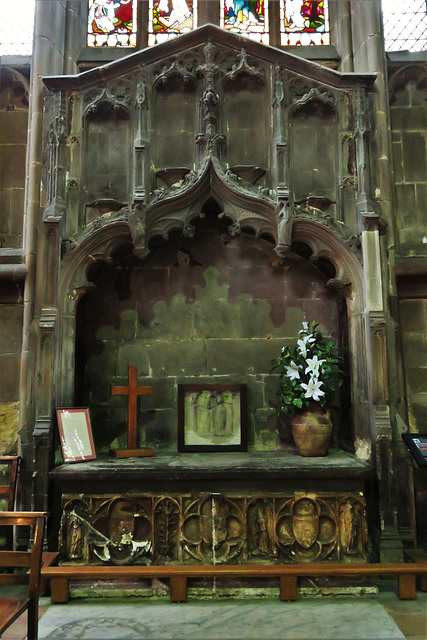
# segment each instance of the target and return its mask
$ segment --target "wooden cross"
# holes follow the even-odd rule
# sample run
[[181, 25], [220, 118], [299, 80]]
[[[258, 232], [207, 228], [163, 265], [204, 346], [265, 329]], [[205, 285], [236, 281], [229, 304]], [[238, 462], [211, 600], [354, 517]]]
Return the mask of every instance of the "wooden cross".
[[137, 400], [139, 395], [151, 395], [154, 387], [138, 386], [137, 377], [137, 366], [129, 366], [128, 373], [128, 386], [115, 386], [111, 387], [111, 395], [128, 395], [128, 416], [127, 439], [127, 449], [110, 449], [110, 454], [118, 458], [153, 456], [155, 451], [152, 449], [137, 448]]

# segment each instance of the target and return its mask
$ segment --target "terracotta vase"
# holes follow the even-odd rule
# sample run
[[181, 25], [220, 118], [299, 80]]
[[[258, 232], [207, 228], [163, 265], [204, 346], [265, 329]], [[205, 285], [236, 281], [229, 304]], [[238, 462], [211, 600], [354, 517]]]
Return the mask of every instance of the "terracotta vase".
[[332, 424], [329, 410], [325, 412], [318, 403], [313, 402], [307, 411], [294, 417], [291, 422], [294, 441], [301, 455], [305, 457], [315, 457], [326, 456], [328, 453], [332, 430]]

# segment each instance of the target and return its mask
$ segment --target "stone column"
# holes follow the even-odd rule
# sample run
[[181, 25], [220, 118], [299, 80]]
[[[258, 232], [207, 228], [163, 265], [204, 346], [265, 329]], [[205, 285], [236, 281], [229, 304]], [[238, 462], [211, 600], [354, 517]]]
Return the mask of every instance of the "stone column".
[[377, 473], [380, 494], [377, 542], [380, 558], [384, 560], [400, 560], [402, 544], [398, 529], [400, 505], [400, 500], [413, 500], [409, 476], [404, 482], [405, 486], [397, 486], [395, 465], [396, 443], [399, 435], [396, 423], [398, 400], [403, 394], [400, 377], [396, 372], [397, 365], [395, 323], [389, 303], [397, 295], [393, 269], [395, 249], [395, 220], [392, 207], [392, 165], [386, 58], [384, 49], [381, 7], [381, 0], [366, 2], [362, 0], [351, 0], [351, 10], [354, 72], [376, 72], [377, 77], [374, 87], [374, 104], [375, 122], [372, 128], [376, 159], [375, 163], [366, 159], [358, 164], [359, 175], [363, 171], [370, 184], [366, 183], [359, 195], [359, 211], [365, 219], [364, 242], [365, 270], [368, 288], [367, 303], [370, 318], [372, 359], [374, 376], [373, 391]]
[[[26, 198], [24, 224], [24, 243], [25, 261], [28, 272], [24, 294], [23, 335], [21, 366], [20, 404], [21, 408], [20, 422], [23, 463], [22, 468], [22, 508], [29, 509], [35, 506], [32, 496], [37, 493], [37, 509], [47, 509], [47, 474], [49, 467], [50, 445], [50, 423], [52, 404], [52, 386], [48, 389], [42, 403], [43, 408], [38, 408], [37, 395], [39, 388], [38, 380], [42, 380], [53, 371], [54, 343], [53, 333], [55, 311], [53, 306], [47, 310], [51, 302], [46, 302], [43, 314], [43, 301], [56, 296], [55, 285], [46, 299], [42, 292], [43, 280], [50, 280], [52, 267], [54, 279], [58, 268], [56, 247], [51, 246], [47, 260], [53, 259], [49, 266], [46, 262], [41, 274], [39, 270], [44, 258], [39, 244], [45, 242], [45, 234], [49, 234], [40, 219], [41, 195], [43, 100], [44, 96], [43, 76], [64, 73], [66, 6], [65, 0], [36, 0], [35, 19], [35, 30], [32, 61], [32, 73], [30, 95]], [[53, 242], [57, 242], [56, 233]]]

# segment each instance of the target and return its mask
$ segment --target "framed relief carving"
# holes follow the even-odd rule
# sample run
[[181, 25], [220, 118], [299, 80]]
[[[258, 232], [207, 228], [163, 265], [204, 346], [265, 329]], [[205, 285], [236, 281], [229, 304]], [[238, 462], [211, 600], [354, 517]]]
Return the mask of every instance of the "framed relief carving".
[[184, 384], [178, 386], [178, 450], [182, 452], [227, 451], [247, 451], [247, 385], [210, 384]]
[[62, 450], [64, 458], [64, 462], [77, 462], [95, 459], [96, 457], [88, 408], [62, 408], [57, 410], [58, 425]]

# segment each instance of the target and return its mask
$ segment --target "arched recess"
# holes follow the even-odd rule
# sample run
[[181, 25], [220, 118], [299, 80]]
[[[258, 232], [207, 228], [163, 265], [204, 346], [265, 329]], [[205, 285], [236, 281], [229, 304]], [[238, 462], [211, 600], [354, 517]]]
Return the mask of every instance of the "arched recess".
[[[370, 362], [368, 358], [364, 285], [362, 268], [357, 256], [344, 241], [323, 225], [307, 220], [295, 219], [293, 233], [293, 247], [305, 245], [310, 248], [307, 264], [313, 263], [328, 279], [327, 286], [340, 293], [345, 301], [347, 311], [350, 361], [350, 379], [353, 426], [352, 431], [354, 448], [357, 454], [366, 459], [370, 454], [371, 434], [369, 379]], [[91, 280], [90, 269], [100, 261], [111, 262], [120, 246], [132, 244], [128, 224], [123, 221], [109, 224], [94, 233], [73, 250], [65, 262], [61, 277], [56, 368], [57, 385], [55, 402], [56, 406], [72, 405], [75, 400], [76, 307], [84, 294], [96, 289]], [[243, 251], [252, 256], [269, 256], [277, 261], [268, 266], [249, 260], [243, 272], [235, 271], [236, 262], [222, 266], [201, 270], [194, 281], [199, 295], [210, 295], [210, 291], [216, 292], [216, 299], [228, 298], [227, 287], [232, 286], [234, 302], [227, 302], [224, 308], [224, 322], [230, 326], [230, 318], [234, 318], [230, 305], [235, 305], [241, 292], [248, 296], [246, 283], [241, 291], [238, 282], [250, 282], [255, 278], [255, 289], [261, 292], [264, 286], [274, 291], [277, 281], [277, 266], [284, 265], [274, 253], [274, 242], [243, 234], [236, 236], [236, 244], [230, 255], [241, 256]], [[271, 333], [255, 336], [259, 343], [251, 342], [246, 349], [239, 346], [241, 356], [255, 348], [264, 353], [266, 368], [263, 375], [268, 375], [270, 357], [268, 349], [273, 343], [295, 335], [295, 328], [303, 318], [303, 310], [291, 302], [294, 320], [282, 325], [283, 319], [278, 322]], [[249, 319], [254, 312], [261, 319], [268, 316], [271, 320], [268, 298], [262, 294], [257, 301], [252, 289], [252, 295], [245, 298], [248, 308], [247, 313], [239, 309], [240, 315]], [[175, 312], [185, 314], [191, 300], [185, 294], [180, 302], [178, 294], [176, 310], [169, 302], [161, 302], [160, 312], [172, 320]], [[177, 270], [174, 276], [181, 282], [185, 269], [198, 264], [184, 252], [176, 252]], [[206, 378], [221, 374], [221, 370], [216, 371], [205, 369], [199, 374]], [[249, 322], [244, 337], [250, 340], [254, 337]], [[264, 282], [259, 281], [259, 273], [263, 268], [266, 275]], [[211, 206], [212, 215], [218, 217], [218, 206]], [[231, 275], [227, 281], [223, 276], [226, 269]], [[175, 373], [175, 382], [179, 382], [181, 373]], [[291, 333], [282, 332], [284, 327], [291, 328]], [[270, 394], [269, 402], [274, 403], [274, 394]], [[174, 232], [184, 238], [180, 229]], [[215, 306], [211, 316], [219, 312]], [[202, 217], [199, 224], [205, 224], [206, 220]], [[258, 434], [260, 444], [264, 436]], [[248, 372], [252, 363], [248, 360]], [[263, 326], [260, 320], [256, 327]], [[134, 318], [136, 314], [132, 311], [130, 315]], [[231, 333], [224, 336], [229, 340]], [[306, 267], [302, 272], [309, 273]], [[149, 263], [153, 256], [146, 259]], [[220, 313], [218, 322], [222, 322]], [[183, 368], [182, 377], [186, 376]], [[200, 251], [204, 252], [202, 243]]]
[[127, 222], [120, 221], [105, 226], [92, 234], [74, 249], [66, 260], [60, 276], [57, 334], [57, 345], [55, 365], [57, 382], [54, 402], [55, 406], [73, 406], [75, 393], [75, 349], [76, 311], [78, 303], [82, 296], [94, 286], [88, 279], [88, 270], [98, 261], [108, 261], [116, 248], [124, 244], [131, 244], [131, 236]]
[[339, 290], [344, 297], [347, 309], [351, 399], [354, 434], [354, 445], [356, 454], [365, 459], [370, 456], [373, 433], [371, 390], [372, 382], [370, 376], [372, 369], [370, 359], [368, 313], [366, 309], [363, 269], [358, 257], [347, 243], [326, 227], [314, 221], [295, 219], [292, 237], [293, 244], [302, 243], [309, 246], [311, 251], [309, 258], [312, 262], [327, 260], [333, 267], [335, 271], [334, 277], [328, 280], [328, 285]]

